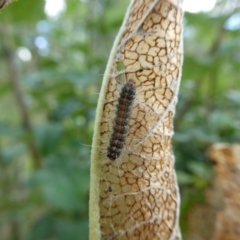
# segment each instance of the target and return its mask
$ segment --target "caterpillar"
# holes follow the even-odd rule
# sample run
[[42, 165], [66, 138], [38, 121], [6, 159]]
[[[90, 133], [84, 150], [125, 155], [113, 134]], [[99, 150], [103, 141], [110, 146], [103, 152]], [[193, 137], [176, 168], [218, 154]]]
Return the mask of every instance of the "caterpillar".
[[118, 101], [116, 113], [114, 120], [113, 128], [111, 137], [109, 145], [107, 149], [107, 157], [111, 160], [115, 160], [120, 157], [124, 144], [128, 127], [131, 110], [132, 104], [135, 97], [136, 92], [136, 88], [135, 84], [133, 80], [130, 80], [126, 83], [125, 83], [121, 90], [120, 95]]

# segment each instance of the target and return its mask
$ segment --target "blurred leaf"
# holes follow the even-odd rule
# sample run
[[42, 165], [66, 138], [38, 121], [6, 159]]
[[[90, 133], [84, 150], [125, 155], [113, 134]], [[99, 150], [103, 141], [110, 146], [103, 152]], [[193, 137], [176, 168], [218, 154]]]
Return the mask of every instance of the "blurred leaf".
[[44, 2], [43, 0], [39, 0], [23, 1], [19, 0], [7, 6], [1, 13], [1, 19], [3, 19], [3, 21], [12, 22], [22, 23], [27, 24], [33, 24], [37, 22], [40, 19], [44, 17], [43, 6], [44, 8]]
[[17, 128], [17, 127], [12, 125], [9, 123], [0, 121], [0, 136], [2, 136], [3, 138], [3, 136], [7, 137], [11, 136], [12, 137], [17, 137], [22, 133], [22, 129]]
[[179, 186], [180, 185], [185, 185], [192, 184], [193, 182], [193, 176], [189, 174], [188, 174], [185, 172], [181, 171], [177, 171], [177, 177]]
[[42, 153], [45, 155], [52, 153], [58, 148], [61, 141], [61, 137], [63, 132], [63, 128], [60, 124], [54, 123], [48, 123], [50, 124], [42, 125], [36, 125], [34, 128], [34, 130], [36, 134], [36, 139], [37, 143], [40, 148]]
[[226, 94], [228, 98], [229, 99], [238, 104], [240, 104], [240, 91], [236, 90], [231, 90], [226, 93]]
[[95, 82], [95, 79], [94, 74], [92, 74], [88, 72], [80, 72], [74, 71], [76, 72], [70, 71], [66, 72], [62, 72], [51, 69], [47, 70], [46, 68], [43, 72], [43, 70], [32, 74], [28, 74], [25, 78], [25, 79], [24, 83], [29, 87], [33, 87], [39, 88], [37, 87], [41, 86], [42, 82], [48, 80], [48, 84], [49, 84], [53, 85], [57, 83], [58, 84], [65, 82], [71, 83], [75, 85], [79, 85], [83, 87], [90, 84]]
[[18, 143], [8, 147], [4, 147], [1, 152], [2, 156], [5, 161], [6, 162], [8, 163], [17, 159], [17, 157], [22, 155], [24, 152], [26, 148], [25, 147], [22, 143]]
[[38, 181], [41, 182], [44, 196], [47, 202], [55, 208], [61, 208], [68, 211], [68, 210], [72, 210], [79, 209], [79, 200], [81, 195], [79, 195], [79, 186], [73, 184], [73, 183], [69, 177], [64, 174], [64, 172], [53, 171], [53, 170], [49, 171], [45, 170], [46, 171], [39, 172], [38, 175]]
[[39, 240], [55, 238], [59, 240], [65, 240], [69, 239], [73, 240], [77, 240], [81, 239], [86, 240], [88, 239], [88, 225], [87, 221], [75, 221], [68, 219], [61, 218], [60, 216], [55, 220], [54, 216], [50, 214], [46, 215], [37, 222], [36, 222], [30, 235], [28, 239], [29, 240]]
[[204, 179], [206, 181], [210, 179], [211, 175], [211, 170], [208, 165], [198, 162], [192, 162], [188, 164], [189, 171], [190, 169], [194, 175], [201, 178], [202, 179]]

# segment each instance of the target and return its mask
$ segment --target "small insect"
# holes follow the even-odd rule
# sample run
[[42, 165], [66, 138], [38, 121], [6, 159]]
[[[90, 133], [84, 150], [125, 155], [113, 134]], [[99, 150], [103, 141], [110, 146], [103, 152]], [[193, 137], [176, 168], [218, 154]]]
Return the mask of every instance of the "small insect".
[[122, 87], [118, 101], [116, 115], [114, 120], [113, 131], [107, 151], [107, 157], [112, 160], [116, 160], [121, 154], [122, 148], [123, 150], [126, 135], [128, 127], [129, 120], [131, 108], [135, 95], [136, 91], [136, 87], [134, 81], [130, 80]]

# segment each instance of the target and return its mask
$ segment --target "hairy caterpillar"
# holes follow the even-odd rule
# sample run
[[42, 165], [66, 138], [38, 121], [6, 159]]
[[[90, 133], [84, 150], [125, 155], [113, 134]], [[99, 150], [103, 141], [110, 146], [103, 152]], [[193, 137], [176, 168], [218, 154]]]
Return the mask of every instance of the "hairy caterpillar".
[[130, 80], [122, 87], [118, 101], [115, 119], [114, 118], [113, 132], [110, 141], [109, 146], [107, 149], [107, 157], [112, 160], [116, 160], [121, 154], [124, 144], [128, 126], [131, 110], [132, 105], [135, 95], [136, 91], [136, 87], [134, 81]]

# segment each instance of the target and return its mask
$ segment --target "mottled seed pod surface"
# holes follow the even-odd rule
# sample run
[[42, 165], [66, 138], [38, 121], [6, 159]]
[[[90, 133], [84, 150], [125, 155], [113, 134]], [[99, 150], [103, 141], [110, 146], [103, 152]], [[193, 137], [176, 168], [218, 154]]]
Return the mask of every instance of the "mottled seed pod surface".
[[174, 166], [174, 157], [172, 149], [173, 121], [180, 81], [182, 62], [182, 21], [183, 17], [182, 6], [182, 0], [132, 0], [119, 33], [114, 44], [104, 77], [102, 89], [99, 99], [97, 111], [97, 119], [95, 127], [92, 152], [90, 202], [90, 240], [174, 240], [181, 239], [179, 228], [179, 214], [180, 198]]

